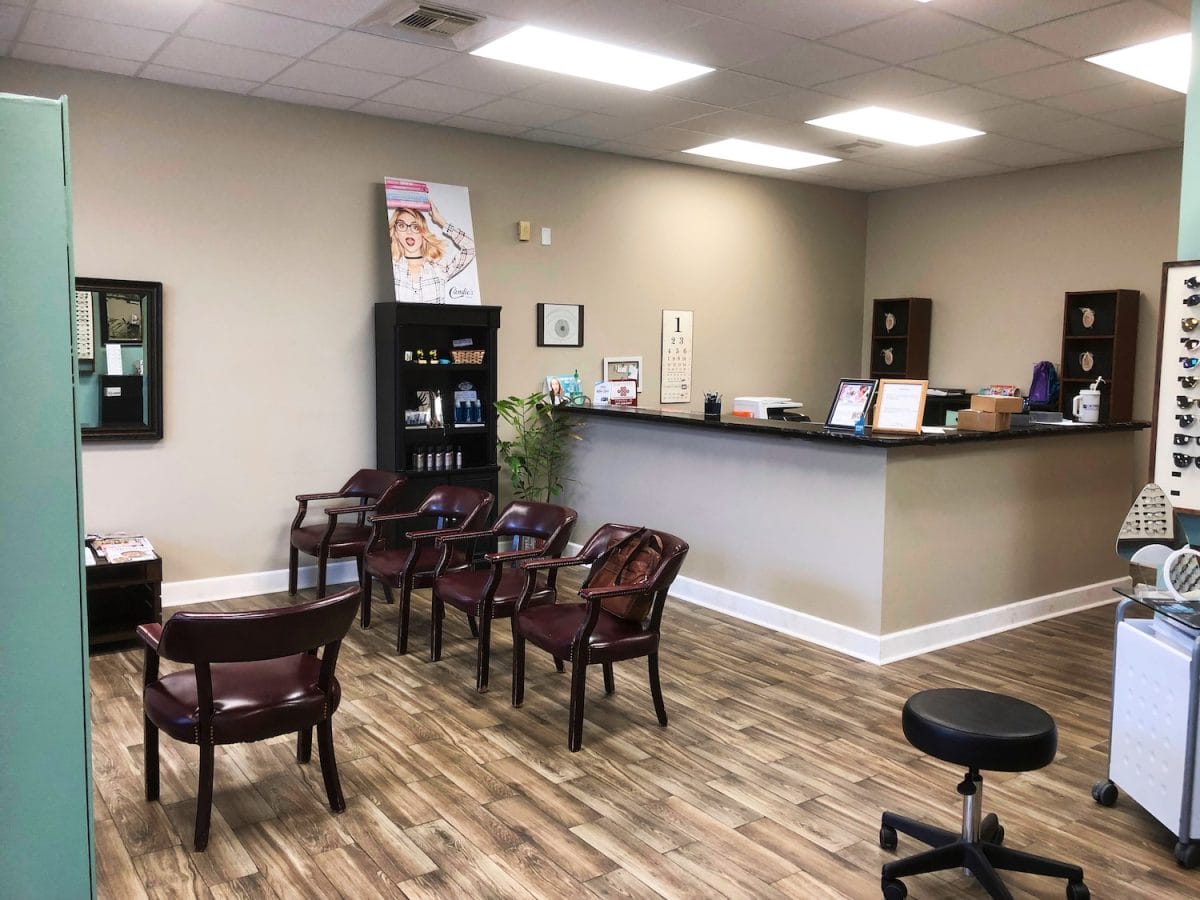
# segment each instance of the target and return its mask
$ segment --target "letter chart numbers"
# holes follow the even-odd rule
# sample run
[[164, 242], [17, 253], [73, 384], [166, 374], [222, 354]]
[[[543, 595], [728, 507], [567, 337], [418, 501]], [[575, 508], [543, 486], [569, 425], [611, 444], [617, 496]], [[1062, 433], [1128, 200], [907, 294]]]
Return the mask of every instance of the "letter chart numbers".
[[693, 331], [693, 313], [689, 310], [664, 310], [662, 322], [662, 344], [660, 401], [664, 403], [690, 403], [692, 375]]

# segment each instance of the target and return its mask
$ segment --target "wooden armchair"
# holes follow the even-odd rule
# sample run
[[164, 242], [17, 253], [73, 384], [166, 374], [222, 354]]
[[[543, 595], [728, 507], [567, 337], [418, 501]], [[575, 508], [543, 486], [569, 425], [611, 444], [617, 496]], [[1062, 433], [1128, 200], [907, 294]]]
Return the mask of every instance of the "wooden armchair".
[[[366, 522], [366, 513], [386, 514], [394, 511], [400, 503], [406, 477], [393, 472], [363, 468], [352, 476], [339, 491], [297, 495], [298, 510], [290, 528], [289, 571], [288, 593], [293, 596], [297, 593], [298, 555], [300, 551], [318, 558], [317, 597], [325, 595], [327, 563], [329, 559], [354, 557], [356, 561], [360, 585], [366, 590], [367, 582], [364, 560], [367, 545], [372, 536], [372, 526]], [[325, 508], [325, 524], [304, 525], [308, 502], [342, 498], [358, 501], [350, 505]], [[343, 524], [338, 520], [346, 516], [355, 516], [355, 521]]]
[[491, 624], [493, 619], [510, 617], [523, 590], [551, 598], [556, 595], [553, 571], [541, 587], [527, 585], [526, 573], [514, 567], [517, 562], [536, 558], [560, 556], [570, 537], [577, 515], [574, 509], [537, 501], [515, 501], [507, 506], [490, 529], [438, 537], [437, 543], [444, 546], [456, 543], [491, 538], [501, 542], [511, 539], [514, 545], [529, 542], [530, 547], [486, 554], [487, 567], [460, 571], [444, 571], [440, 565], [434, 576], [430, 659], [435, 662], [441, 658], [442, 626], [445, 606], [449, 605], [465, 613], [478, 641], [477, 689], [481, 692], [488, 690]]
[[[340, 686], [334, 674], [341, 642], [349, 628], [359, 601], [357, 585], [330, 597], [292, 607], [225, 613], [180, 612], [163, 624], [142, 624], [136, 633], [146, 646], [143, 693], [145, 788], [147, 801], [159, 799], [158, 735], [160, 729], [177, 740], [199, 746], [200, 760], [194, 843], [197, 853], [206, 849], [210, 825], [215, 745], [257, 741], [292, 732], [298, 733], [297, 760], [303, 764], [311, 759], [312, 727], [316, 726], [322, 775], [330, 807], [335, 814], [345, 809], [334, 753], [331, 718], [340, 701]], [[188, 669], [159, 677], [159, 657], [193, 665]]]
[[[472, 564], [471, 545], [466, 543], [437, 545], [436, 538], [476, 530], [483, 527], [494, 503], [494, 496], [488, 491], [464, 486], [440, 485], [435, 487], [415, 511], [370, 516], [377, 533], [369, 545], [366, 557], [367, 589], [363, 598], [362, 627], [369, 627], [371, 606], [371, 579], [379, 580], [389, 604], [393, 602], [392, 588], [400, 589], [400, 602], [397, 651], [405, 655], [407, 648], [411, 594], [414, 588], [431, 587], [442, 554], [450, 554], [441, 570], [446, 573], [460, 571]], [[382, 538], [382, 530], [388, 523], [417, 521], [421, 519], [435, 519], [442, 527], [406, 532], [409, 547], [390, 549]]]
[[[659, 679], [658, 662], [661, 619], [669, 589], [689, 552], [688, 544], [670, 533], [628, 525], [606, 524], [596, 531], [578, 555], [570, 558], [532, 560], [521, 563], [529, 580], [512, 614], [513, 644], [512, 706], [519, 706], [523, 703], [525, 641], [551, 653], [560, 672], [564, 658], [573, 662], [567, 748], [573, 752], [581, 748], [587, 665], [602, 664], [606, 694], [614, 693], [613, 662], [647, 656], [651, 694], [660, 726], [668, 722]], [[556, 603], [554, 597], [537, 589], [536, 581], [539, 571], [551, 576], [561, 568], [586, 564], [592, 567], [578, 594], [585, 603]]]

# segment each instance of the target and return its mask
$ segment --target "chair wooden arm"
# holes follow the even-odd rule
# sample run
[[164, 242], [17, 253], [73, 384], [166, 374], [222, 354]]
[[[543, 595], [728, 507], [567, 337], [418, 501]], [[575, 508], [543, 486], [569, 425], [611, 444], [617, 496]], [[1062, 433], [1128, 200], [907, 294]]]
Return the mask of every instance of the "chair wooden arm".
[[494, 532], [489, 529], [470, 532], [450, 532], [438, 537], [436, 541], [440, 544], [456, 542], [471, 539], [477, 539], [495, 536]]
[[541, 555], [545, 552], [541, 546], [524, 550], [518, 550], [502, 551], [486, 554], [482, 557], [489, 562], [502, 565], [507, 562], [525, 559], [530, 559]]
[[386, 522], [399, 521], [430, 516], [432, 514], [416, 510], [395, 513], [381, 514], [375, 514], [370, 517], [370, 522]]
[[446, 529], [438, 529], [416, 530], [405, 533], [406, 538], [411, 541], [416, 541], [436, 539], [449, 534], [451, 535], [455, 533], [457, 529], [452, 528]]
[[653, 588], [653, 582], [647, 579], [627, 584], [606, 586], [594, 588], [590, 587], [582, 588], [579, 592], [579, 596], [586, 601], [601, 601], [612, 597], [635, 594], [644, 593]]
[[534, 559], [522, 562], [520, 567], [525, 570], [544, 569], [556, 569], [579, 565], [586, 565], [595, 561], [591, 558], [580, 556]]
[[340, 515], [351, 513], [358, 514], [373, 511], [377, 505], [376, 501], [372, 503], [342, 507], [329, 507], [324, 510], [326, 515], [335, 518]]
[[158, 623], [148, 623], [137, 626], [136, 632], [139, 639], [151, 650], [157, 654], [162, 634], [163, 625]]
[[295, 499], [301, 503], [306, 503], [310, 501], [332, 499], [344, 496], [339, 490], [334, 492], [329, 492], [313, 493], [297, 495]]

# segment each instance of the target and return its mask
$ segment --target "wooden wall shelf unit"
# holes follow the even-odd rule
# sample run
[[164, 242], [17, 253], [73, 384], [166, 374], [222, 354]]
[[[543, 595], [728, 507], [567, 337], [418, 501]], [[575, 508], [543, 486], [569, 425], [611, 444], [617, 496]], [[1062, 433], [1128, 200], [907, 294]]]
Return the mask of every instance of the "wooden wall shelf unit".
[[1105, 378], [1101, 388], [1100, 423], [1132, 421], [1133, 409], [1134, 371], [1137, 337], [1140, 294], [1137, 290], [1119, 289], [1065, 293], [1061, 365], [1059, 373], [1061, 382], [1060, 411], [1071, 417], [1073, 398], [1099, 377]]
[[931, 318], [931, 300], [927, 298], [908, 298], [878, 299], [873, 301], [869, 371], [870, 378], [909, 379], [928, 379]]
[[[377, 467], [405, 474], [408, 478], [403, 508], [415, 508], [437, 484], [456, 484], [482, 488], [498, 496], [497, 438], [496, 434], [497, 350], [501, 308], [494, 306], [382, 302], [375, 304], [377, 447]], [[440, 392], [444, 422], [436, 426], [406, 425], [405, 411], [421, 408], [420, 393]], [[454, 393], [467, 381], [478, 395], [478, 421], [456, 421]], [[417, 456], [447, 448], [461, 449], [462, 467], [428, 468]], [[435, 359], [452, 359], [455, 348], [462, 359], [463, 351], [482, 351], [482, 362], [417, 363], [415, 351], [435, 351]], [[406, 360], [406, 350], [415, 358]], [[470, 347], [460, 346], [469, 339]]]
[[86, 567], [89, 648], [135, 639], [138, 625], [149, 623], [162, 623], [161, 603], [162, 559], [156, 559], [114, 563], [99, 559], [96, 564]]

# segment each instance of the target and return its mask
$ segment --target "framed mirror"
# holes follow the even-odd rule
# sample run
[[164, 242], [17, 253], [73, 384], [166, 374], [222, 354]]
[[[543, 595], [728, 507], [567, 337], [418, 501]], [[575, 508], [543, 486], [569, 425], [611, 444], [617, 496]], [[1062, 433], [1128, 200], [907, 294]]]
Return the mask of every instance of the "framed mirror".
[[163, 436], [162, 385], [162, 283], [92, 278], [80, 276], [75, 279], [76, 352], [79, 372], [77, 403], [82, 441], [160, 440]]

